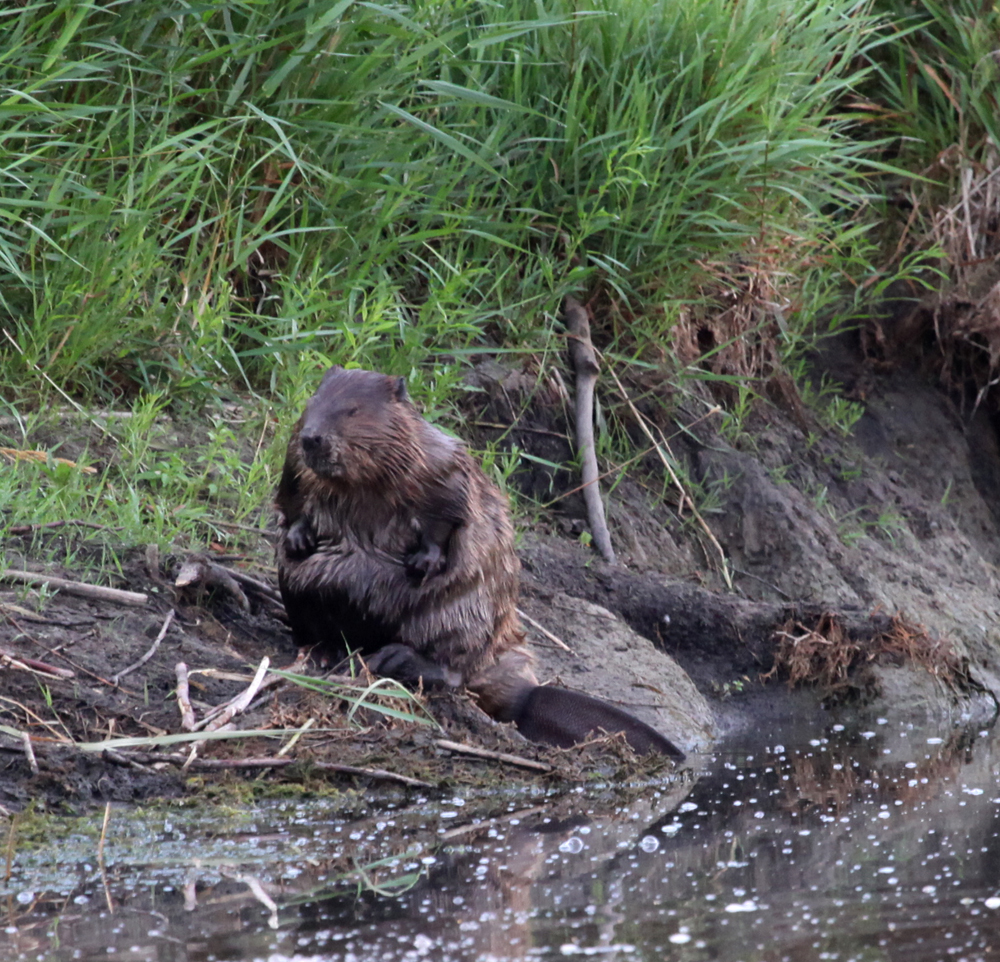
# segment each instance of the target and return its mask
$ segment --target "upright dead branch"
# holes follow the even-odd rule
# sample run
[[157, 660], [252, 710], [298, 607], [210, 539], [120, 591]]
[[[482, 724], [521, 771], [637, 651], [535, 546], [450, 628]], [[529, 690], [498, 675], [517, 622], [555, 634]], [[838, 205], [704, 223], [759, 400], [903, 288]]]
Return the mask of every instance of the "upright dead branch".
[[564, 303], [564, 315], [570, 343], [570, 354], [576, 374], [576, 393], [575, 420], [577, 445], [582, 461], [583, 492], [594, 543], [605, 561], [612, 564], [617, 563], [606, 520], [598, 482], [599, 478], [593, 424], [594, 393], [599, 367], [597, 356], [591, 341], [588, 315], [582, 305], [572, 296], [566, 296]]

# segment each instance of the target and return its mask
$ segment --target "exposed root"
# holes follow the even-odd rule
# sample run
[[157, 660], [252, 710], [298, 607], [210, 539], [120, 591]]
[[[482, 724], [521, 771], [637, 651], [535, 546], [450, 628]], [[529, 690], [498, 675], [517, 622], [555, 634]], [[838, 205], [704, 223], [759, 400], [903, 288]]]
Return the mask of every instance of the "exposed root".
[[967, 687], [968, 676], [964, 662], [945, 641], [931, 637], [924, 626], [911, 624], [899, 615], [892, 615], [888, 629], [864, 637], [857, 637], [848, 632], [834, 613], [823, 613], [813, 628], [791, 619], [775, 632], [776, 649], [774, 665], [763, 678], [784, 677], [790, 686], [809, 685], [834, 693], [852, 686], [851, 675], [859, 667], [868, 663], [915, 664], [939, 678], [952, 689]]

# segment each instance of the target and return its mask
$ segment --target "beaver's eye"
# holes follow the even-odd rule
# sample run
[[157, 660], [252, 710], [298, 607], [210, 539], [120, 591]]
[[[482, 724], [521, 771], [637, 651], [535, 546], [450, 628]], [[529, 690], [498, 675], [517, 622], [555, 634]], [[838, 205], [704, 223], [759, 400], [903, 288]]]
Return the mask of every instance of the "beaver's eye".
[[357, 414], [359, 410], [359, 406], [355, 406], [347, 411], [348, 416], [353, 416]]

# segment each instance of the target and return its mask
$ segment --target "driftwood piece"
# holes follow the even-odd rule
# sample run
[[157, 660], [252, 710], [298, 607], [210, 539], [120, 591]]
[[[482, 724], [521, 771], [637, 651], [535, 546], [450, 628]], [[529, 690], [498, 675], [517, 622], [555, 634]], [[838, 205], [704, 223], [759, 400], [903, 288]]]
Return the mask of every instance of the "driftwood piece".
[[576, 374], [576, 394], [575, 419], [577, 446], [582, 462], [581, 471], [584, 497], [595, 547], [608, 563], [615, 564], [616, 558], [606, 521], [599, 485], [599, 475], [594, 437], [594, 393], [599, 367], [596, 353], [591, 342], [589, 321], [586, 309], [573, 297], [567, 296], [564, 302], [564, 315], [569, 338], [571, 357]]
[[240, 570], [227, 567], [202, 555], [191, 555], [183, 563], [174, 583], [176, 587], [204, 586], [220, 588], [235, 599], [236, 603], [245, 611], [250, 611], [250, 604], [247, 597], [248, 593], [262, 600], [268, 607], [272, 614], [280, 618], [284, 618], [284, 609], [280, 592], [273, 586]]
[[197, 556], [192, 556], [184, 562], [174, 582], [176, 587], [187, 587], [192, 585], [215, 586], [222, 588], [234, 598], [242, 610], [249, 611], [250, 605], [243, 590], [229, 571], [222, 566]]
[[128, 606], [144, 606], [149, 599], [146, 594], [77, 582], [49, 575], [13, 569], [8, 569], [0, 574], [0, 580], [12, 581], [32, 585], [46, 585], [64, 592], [97, 601], [105, 601]]

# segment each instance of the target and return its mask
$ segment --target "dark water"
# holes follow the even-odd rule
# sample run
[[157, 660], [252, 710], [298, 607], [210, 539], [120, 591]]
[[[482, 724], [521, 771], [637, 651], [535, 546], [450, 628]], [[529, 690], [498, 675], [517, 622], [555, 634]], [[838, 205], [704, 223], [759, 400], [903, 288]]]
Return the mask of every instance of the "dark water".
[[538, 791], [488, 797], [357, 799], [347, 813], [326, 803], [299, 801], [206, 816], [160, 809], [154, 814], [112, 812], [102, 868], [96, 857], [101, 816], [73, 824], [65, 837], [36, 846], [16, 837], [9, 879], [1, 884], [0, 960], [341, 960], [487, 960], [592, 956], [604, 960], [974, 960], [1000, 958], [1000, 750], [992, 733], [904, 726], [877, 720], [866, 728], [760, 733], [705, 759], [700, 778], [611, 789], [605, 786], [553, 795]]

